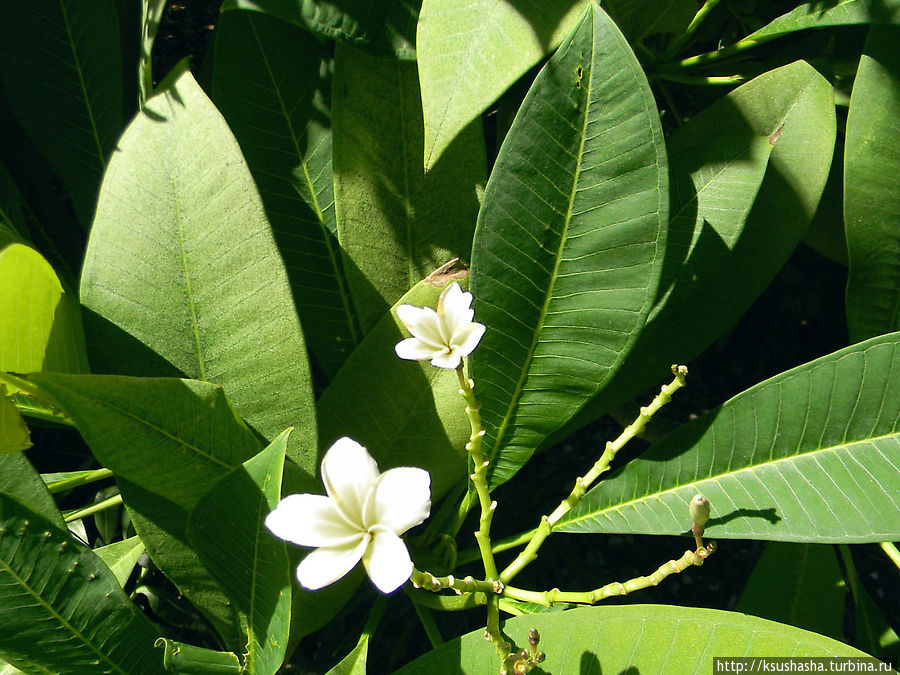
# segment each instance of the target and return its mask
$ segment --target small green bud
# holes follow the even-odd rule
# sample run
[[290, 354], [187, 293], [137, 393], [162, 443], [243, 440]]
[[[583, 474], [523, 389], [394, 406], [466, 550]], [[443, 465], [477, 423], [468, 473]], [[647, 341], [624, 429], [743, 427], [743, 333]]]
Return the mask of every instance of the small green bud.
[[692, 499], [689, 505], [689, 512], [693, 525], [692, 530], [698, 534], [702, 532], [710, 518], [710, 503], [708, 499], [701, 494], [697, 494]]

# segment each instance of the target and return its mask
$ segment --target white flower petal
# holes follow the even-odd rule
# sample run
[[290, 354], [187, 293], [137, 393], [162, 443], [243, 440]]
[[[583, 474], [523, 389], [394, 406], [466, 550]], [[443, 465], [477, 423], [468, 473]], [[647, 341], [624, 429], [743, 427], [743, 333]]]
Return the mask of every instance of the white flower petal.
[[359, 533], [357, 541], [348, 543], [343, 546], [320, 548], [309, 553], [300, 563], [296, 572], [299, 583], [304, 587], [310, 590], [317, 590], [336, 581], [348, 573], [359, 561], [370, 544], [368, 534]]
[[360, 529], [365, 529], [362, 524], [363, 507], [369, 492], [377, 482], [379, 475], [377, 464], [364, 447], [350, 438], [342, 437], [331, 446], [324, 456], [321, 469], [322, 479], [328, 494], [335, 502], [346, 518]]
[[439, 349], [444, 343], [444, 338], [439, 317], [435, 310], [429, 307], [417, 308], [407, 305], [410, 309], [401, 311], [398, 307], [398, 316], [412, 335], [424, 343]]
[[470, 322], [454, 333], [451, 345], [454, 350], [458, 350], [462, 356], [468, 356], [477, 346], [485, 332], [485, 325], [475, 322]]
[[430, 515], [430, 489], [431, 481], [429, 473], [421, 468], [409, 467], [398, 467], [387, 471], [381, 475], [367, 506], [367, 524], [385, 526], [400, 536], [409, 529], [423, 522]]
[[461, 361], [460, 351], [454, 349], [435, 355], [431, 360], [431, 364], [436, 367], [451, 369], [456, 369], [459, 365]]
[[448, 342], [456, 331], [473, 320], [474, 312], [470, 307], [472, 300], [472, 293], [462, 292], [458, 283], [454, 282], [443, 292], [439, 301], [438, 313], [441, 317], [446, 332], [445, 336]]
[[357, 538], [362, 530], [348, 522], [332, 499], [321, 495], [303, 494], [295, 494], [282, 499], [274, 510], [266, 516], [265, 525], [275, 536], [298, 545], [315, 547], [326, 546], [339, 546]]
[[412, 574], [413, 566], [407, 549], [403, 541], [392, 531], [386, 528], [376, 527], [371, 530], [373, 537], [363, 556], [363, 561], [369, 576], [376, 587], [383, 593], [391, 593], [404, 584]]
[[410, 360], [427, 360], [433, 358], [436, 354], [442, 351], [424, 343], [417, 338], [406, 338], [395, 345], [395, 352], [400, 358]]

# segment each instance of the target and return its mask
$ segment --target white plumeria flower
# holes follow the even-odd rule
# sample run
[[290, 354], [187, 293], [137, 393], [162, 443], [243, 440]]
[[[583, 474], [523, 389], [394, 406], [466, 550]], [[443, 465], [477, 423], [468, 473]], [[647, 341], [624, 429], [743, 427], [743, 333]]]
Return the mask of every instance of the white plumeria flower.
[[400, 358], [412, 360], [430, 360], [433, 366], [455, 370], [460, 365], [462, 357], [469, 355], [477, 346], [485, 331], [485, 325], [473, 321], [474, 312], [470, 307], [473, 294], [462, 291], [458, 283], [454, 282], [440, 296], [436, 311], [429, 307], [421, 308], [410, 305], [397, 306], [397, 315], [413, 337], [402, 340], [394, 349]]
[[265, 519], [266, 527], [279, 538], [302, 546], [316, 547], [297, 567], [297, 578], [301, 585], [310, 590], [317, 590], [336, 581], [348, 573], [361, 560], [376, 587], [384, 593], [392, 593], [412, 575], [413, 567], [407, 548], [399, 535], [424, 521], [430, 514], [430, 474], [421, 468], [399, 467], [380, 473], [375, 461], [362, 445], [344, 436], [333, 444], [322, 459], [321, 472], [327, 495], [297, 494], [285, 497]]

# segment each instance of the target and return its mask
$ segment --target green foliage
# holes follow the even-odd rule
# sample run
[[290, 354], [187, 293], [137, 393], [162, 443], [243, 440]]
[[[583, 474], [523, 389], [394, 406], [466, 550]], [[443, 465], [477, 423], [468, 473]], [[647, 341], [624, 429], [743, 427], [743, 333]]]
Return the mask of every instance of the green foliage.
[[[530, 628], [537, 628], [541, 637], [540, 646], [548, 656], [541, 668], [546, 672], [567, 673], [603, 671], [622, 672], [632, 668], [641, 673], [686, 672], [708, 672], [713, 657], [725, 654], [738, 654], [748, 657], [778, 654], [828, 656], [864, 656], [864, 654], [840, 642], [812, 633], [755, 617], [713, 610], [652, 605], [636, 605], [624, 607], [601, 607], [576, 609], [561, 613], [517, 617], [505, 623], [505, 631], [522, 647], [527, 647], [526, 636]], [[483, 642], [483, 631], [474, 631], [437, 649], [400, 670], [398, 674], [449, 672], [469, 674], [489, 672], [493, 669], [491, 650], [477, 649]]]
[[[898, 319], [900, 69], [898, 0], [701, 2], [691, 0], [503, 0], [238, 0], [167, 3], [156, 0], [8, 0], [0, 9], [0, 674], [63, 673], [510, 672], [707, 672], [712, 656], [861, 656], [854, 646], [887, 661], [900, 655], [893, 573], [850, 545], [879, 542], [893, 565], [900, 532], [900, 337]], [[326, 487], [318, 480], [323, 454], [345, 435], [365, 446], [378, 466], [329, 464]], [[405, 592], [382, 598], [364, 578], [406, 568], [414, 564]], [[266, 515], [288, 497], [296, 516], [287, 545], [266, 529]], [[598, 416], [640, 410], [620, 434], [596, 442]], [[631, 593], [653, 593], [662, 604], [572, 608]], [[675, 535], [692, 548], [671, 560], [642, 535]], [[458, 622], [433, 612], [474, 609], [482, 628], [459, 638]], [[709, 522], [693, 521], [687, 507], [702, 492], [712, 505]], [[311, 592], [296, 583], [330, 575], [357, 566], [330, 587]], [[656, 395], [647, 395], [675, 362], [688, 364]], [[627, 536], [575, 538], [542, 548], [567, 532]], [[429, 364], [461, 354], [458, 372]], [[800, 241], [847, 266], [833, 269]]]
[[637, 61], [611, 20], [599, 10], [592, 9], [536, 79], [502, 147], [485, 193], [473, 247], [472, 285], [476, 315], [490, 327], [477, 353], [473, 369], [486, 426], [485, 453], [492, 461], [491, 485], [504, 483], [526, 462], [536, 446], [578, 411], [620, 366], [646, 320], [662, 266], [668, 201], [665, 146], [649, 87]]

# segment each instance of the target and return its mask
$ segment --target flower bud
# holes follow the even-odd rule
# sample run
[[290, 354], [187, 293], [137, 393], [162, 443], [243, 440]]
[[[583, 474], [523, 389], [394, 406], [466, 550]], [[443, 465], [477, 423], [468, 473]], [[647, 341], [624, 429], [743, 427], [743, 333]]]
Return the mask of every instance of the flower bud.
[[538, 630], [534, 628], [529, 630], [528, 637], [528, 641], [531, 646], [535, 647], [539, 644], [540, 640], [540, 636]]
[[693, 525], [692, 530], [698, 534], [702, 533], [710, 517], [710, 503], [708, 499], [701, 494], [697, 494], [692, 499], [689, 505], [689, 512]]

